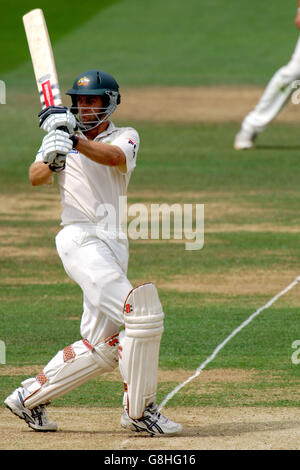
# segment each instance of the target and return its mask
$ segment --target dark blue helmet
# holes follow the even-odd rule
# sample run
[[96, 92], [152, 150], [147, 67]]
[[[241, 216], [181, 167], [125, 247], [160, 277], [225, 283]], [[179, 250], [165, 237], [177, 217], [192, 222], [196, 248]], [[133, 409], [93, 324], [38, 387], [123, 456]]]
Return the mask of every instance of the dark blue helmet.
[[[72, 102], [71, 110], [75, 115], [78, 114], [77, 97], [78, 95], [93, 96], [101, 96], [103, 104], [101, 111], [96, 113], [98, 117], [97, 122], [98, 125], [109, 117], [115, 110], [118, 104], [120, 104], [121, 98], [118, 84], [114, 78], [109, 74], [103, 71], [97, 70], [92, 70], [85, 72], [78, 76], [75, 81], [72, 88], [65, 93], [70, 96], [71, 96]], [[81, 120], [77, 117], [79, 127], [88, 130]], [[91, 123], [89, 123], [88, 128], [91, 129]], [[93, 127], [97, 127], [94, 124]]]

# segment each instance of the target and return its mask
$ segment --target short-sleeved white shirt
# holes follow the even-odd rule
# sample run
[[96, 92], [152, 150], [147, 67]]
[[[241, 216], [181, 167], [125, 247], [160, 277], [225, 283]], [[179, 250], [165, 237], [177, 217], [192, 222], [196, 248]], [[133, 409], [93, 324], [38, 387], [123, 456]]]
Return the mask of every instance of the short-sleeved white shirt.
[[[65, 170], [58, 174], [58, 182], [61, 194], [62, 212], [62, 220], [61, 225], [66, 225], [79, 222], [86, 222], [97, 224], [103, 219], [103, 205], [111, 205], [115, 210], [117, 215], [121, 213], [123, 209], [120, 206], [121, 197], [126, 195], [127, 188], [131, 174], [136, 165], [136, 159], [139, 146], [139, 136], [137, 131], [130, 127], [126, 127], [118, 128], [109, 120], [109, 126], [104, 132], [96, 136], [94, 141], [119, 146], [123, 151], [126, 157], [126, 173], [122, 173], [121, 168], [109, 166], [97, 163], [80, 153], [75, 148], [67, 154]], [[35, 161], [42, 161], [42, 155], [40, 149], [37, 155]], [[79, 137], [86, 138], [82, 133], [78, 133]], [[118, 221], [116, 229], [117, 229], [122, 221]]]

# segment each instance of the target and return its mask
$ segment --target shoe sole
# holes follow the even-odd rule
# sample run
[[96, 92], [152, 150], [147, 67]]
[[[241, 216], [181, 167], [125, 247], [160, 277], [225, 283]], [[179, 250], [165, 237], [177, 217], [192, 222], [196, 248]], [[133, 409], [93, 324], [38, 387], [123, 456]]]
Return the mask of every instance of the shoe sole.
[[254, 145], [248, 146], [242, 146], [234, 145], [234, 149], [237, 150], [250, 150], [254, 148]]
[[147, 430], [143, 428], [139, 428], [138, 426], [134, 426], [132, 423], [128, 423], [122, 419], [120, 423], [123, 428], [129, 431], [136, 433], [144, 433], [149, 436], [152, 436], [155, 435], [151, 433]]
[[35, 428], [29, 423], [23, 413], [21, 417], [20, 414], [15, 410], [17, 409], [11, 406], [5, 401], [4, 402], [4, 403], [7, 409], [8, 409], [16, 416], [20, 419], [25, 421], [28, 426], [32, 429], [37, 432], [53, 432], [57, 431], [57, 427], [56, 429], [41, 429]]

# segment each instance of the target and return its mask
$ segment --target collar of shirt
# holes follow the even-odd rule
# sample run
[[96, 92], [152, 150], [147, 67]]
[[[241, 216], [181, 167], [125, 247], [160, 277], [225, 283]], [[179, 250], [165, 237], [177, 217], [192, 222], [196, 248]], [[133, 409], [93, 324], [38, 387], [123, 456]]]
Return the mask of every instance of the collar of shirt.
[[[107, 136], [111, 134], [117, 130], [117, 129], [113, 122], [109, 120], [109, 125], [106, 130], [99, 134], [94, 138], [94, 141], [97, 141], [102, 139], [102, 138]], [[87, 140], [87, 138], [84, 133], [80, 130], [76, 130], [76, 135]]]

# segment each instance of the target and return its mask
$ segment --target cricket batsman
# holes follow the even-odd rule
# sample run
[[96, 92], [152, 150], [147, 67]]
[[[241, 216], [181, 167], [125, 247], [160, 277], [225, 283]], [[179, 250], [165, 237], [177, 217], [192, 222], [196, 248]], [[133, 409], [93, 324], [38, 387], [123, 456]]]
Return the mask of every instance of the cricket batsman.
[[[257, 137], [277, 115], [287, 102], [293, 91], [295, 90], [294, 81], [300, 79], [300, 37], [299, 37], [293, 54], [288, 64], [280, 68], [274, 75], [268, 84], [263, 94], [255, 108], [243, 120], [240, 131], [236, 134], [233, 147], [237, 150], [246, 150], [254, 147], [254, 142]], [[298, 0], [298, 8], [295, 20], [296, 27], [300, 30], [300, 0]]]
[[70, 108], [50, 106], [39, 114], [40, 126], [46, 133], [36, 157], [29, 170], [31, 184], [35, 186], [46, 184], [57, 174], [61, 198], [62, 210], [61, 230], [56, 237], [56, 247], [66, 272], [83, 290], [83, 311], [80, 328], [81, 339], [65, 347], [56, 354], [37, 376], [26, 379], [4, 402], [7, 407], [36, 431], [57, 431], [57, 424], [48, 420], [45, 407], [53, 400], [103, 373], [113, 371], [118, 365], [124, 382], [123, 413], [121, 417], [121, 426], [134, 432], [145, 432], [151, 435], [172, 435], [181, 432], [182, 426], [164, 417], [159, 411], [156, 402], [157, 376], [160, 343], [163, 330], [164, 314], [155, 285], [150, 282], [133, 288], [127, 278], [128, 256], [128, 241], [119, 218], [108, 220], [107, 213], [121, 214], [120, 200], [125, 196], [130, 177], [135, 167], [139, 146], [139, 136], [137, 131], [130, 127], [117, 128], [110, 119], [120, 102], [119, 86], [112, 76], [100, 70], [90, 70], [77, 77], [72, 87], [67, 93], [73, 102]]

